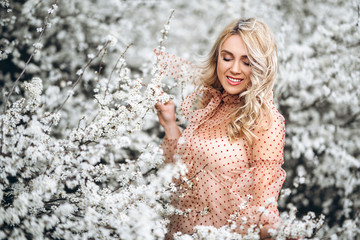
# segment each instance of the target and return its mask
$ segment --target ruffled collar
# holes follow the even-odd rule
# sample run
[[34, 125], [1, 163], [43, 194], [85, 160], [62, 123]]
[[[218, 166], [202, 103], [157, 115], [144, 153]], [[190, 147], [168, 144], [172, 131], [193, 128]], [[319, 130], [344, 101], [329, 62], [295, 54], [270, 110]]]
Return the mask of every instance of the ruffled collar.
[[241, 102], [241, 100], [239, 94], [230, 94], [225, 91], [221, 93], [221, 97], [222, 101], [226, 104], [237, 104]]
[[[211, 87], [204, 87], [189, 95], [181, 105], [184, 114], [188, 121], [192, 123], [198, 122], [197, 123], [201, 124], [214, 114], [222, 102], [226, 105], [231, 104], [239, 104], [241, 101], [238, 94], [230, 94], [226, 92], [222, 92], [218, 90]], [[200, 99], [200, 105], [203, 105], [203, 108], [199, 109], [194, 109], [195, 102]]]

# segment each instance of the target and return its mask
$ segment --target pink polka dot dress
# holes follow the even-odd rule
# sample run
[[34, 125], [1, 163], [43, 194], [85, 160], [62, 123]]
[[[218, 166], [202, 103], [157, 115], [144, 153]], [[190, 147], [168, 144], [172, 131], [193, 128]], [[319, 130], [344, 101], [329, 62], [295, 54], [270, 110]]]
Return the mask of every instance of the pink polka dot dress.
[[[231, 142], [227, 132], [227, 126], [230, 121], [230, 114], [241, 105], [241, 101], [238, 96], [219, 91], [210, 87], [204, 87], [186, 98], [182, 105], [183, 112], [189, 123], [178, 139], [170, 139], [165, 137], [162, 144], [166, 161], [170, 163], [174, 160], [174, 153], [187, 165], [188, 170], [186, 177], [188, 181], [182, 185], [178, 192], [173, 196], [173, 205], [186, 214], [175, 214], [170, 220], [168, 238], [177, 232], [191, 234], [195, 225], [210, 225], [218, 228], [228, 224], [232, 218], [237, 224], [236, 232], [244, 234], [252, 224], [268, 224], [273, 225], [280, 221], [276, 203], [281, 188], [285, 179], [285, 172], [281, 167], [284, 161], [283, 154], [285, 131], [285, 122], [283, 116], [278, 112], [271, 98], [268, 103], [272, 106], [273, 121], [270, 128], [263, 130], [263, 126], [267, 125], [266, 117], [252, 131], [259, 138], [254, 138], [251, 146], [242, 138]], [[198, 109], [193, 107], [200, 95], [204, 108]]]

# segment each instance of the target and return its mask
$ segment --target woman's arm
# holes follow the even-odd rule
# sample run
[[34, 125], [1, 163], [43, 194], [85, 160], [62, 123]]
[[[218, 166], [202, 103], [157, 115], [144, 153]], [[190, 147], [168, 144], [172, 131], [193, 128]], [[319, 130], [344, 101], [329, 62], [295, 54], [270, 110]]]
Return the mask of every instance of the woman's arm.
[[174, 162], [174, 158], [173, 158], [177, 144], [177, 142], [181, 134], [179, 128], [176, 123], [174, 102], [171, 100], [164, 104], [158, 103], [155, 106], [160, 124], [161, 124], [164, 129], [165, 133], [165, 136], [162, 142], [161, 147], [163, 149], [163, 153], [165, 158], [165, 163], [170, 163]]
[[165, 76], [180, 80], [191, 82], [195, 82], [198, 77], [200, 74], [200, 69], [196, 67], [190, 62], [170, 53], [166, 52], [159, 52], [155, 49], [154, 52], [157, 56], [158, 62], [158, 66], [159, 66], [166, 69], [166, 74]]
[[177, 139], [179, 138], [181, 133], [180, 132], [179, 128], [177, 125], [175, 115], [175, 109], [174, 102], [170, 101], [164, 104], [156, 104], [155, 107], [157, 109], [157, 113], [158, 117], [160, 123], [164, 129], [166, 138], [171, 139]]
[[285, 171], [280, 167], [283, 163], [283, 152], [285, 137], [285, 122], [283, 116], [278, 113], [276, 109], [274, 109], [274, 118], [271, 127], [267, 130], [261, 130], [261, 124], [263, 127], [267, 123], [260, 124], [260, 128], [255, 133], [258, 137], [253, 143], [252, 148], [251, 167], [254, 167], [253, 178], [254, 183], [252, 192], [253, 198], [252, 204], [255, 206], [265, 208], [264, 213], [260, 213], [258, 222], [263, 225], [260, 234], [262, 239], [267, 239], [271, 237], [267, 230], [275, 227], [274, 224], [280, 221], [277, 205], [278, 196], [285, 178]]
[[[175, 110], [174, 101], [170, 101], [162, 105], [159, 103], [155, 105], [160, 123], [164, 129], [165, 133], [165, 137], [163, 141], [161, 146], [164, 151], [165, 161], [166, 163], [173, 162], [173, 155], [174, 155], [178, 140], [181, 134], [180, 130], [176, 123]], [[157, 55], [158, 61], [157, 63], [159, 67], [167, 69], [166, 70], [165, 76], [180, 80], [181, 81], [194, 81], [200, 73], [198, 69], [197, 69], [189, 62], [174, 55], [164, 52], [158, 52], [154, 50], [155, 54]]]

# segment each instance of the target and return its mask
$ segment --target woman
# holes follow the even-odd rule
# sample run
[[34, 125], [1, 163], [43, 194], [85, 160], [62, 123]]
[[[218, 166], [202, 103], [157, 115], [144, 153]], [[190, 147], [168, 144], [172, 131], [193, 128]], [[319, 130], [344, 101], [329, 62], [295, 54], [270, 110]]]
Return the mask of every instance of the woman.
[[[277, 227], [280, 221], [278, 209], [276, 204], [280, 190], [285, 179], [285, 171], [280, 167], [283, 163], [284, 131], [285, 124], [283, 116], [279, 113], [273, 103], [272, 90], [277, 70], [277, 53], [276, 44], [272, 33], [264, 23], [255, 18], [237, 20], [228, 25], [219, 36], [210, 53], [200, 78], [200, 86], [198, 90], [186, 98], [182, 105], [183, 112], [190, 123], [182, 133], [176, 123], [173, 101], [156, 105], [159, 120], [165, 131], [165, 137], [162, 144], [167, 163], [172, 161], [175, 153], [188, 166], [187, 182], [182, 184], [178, 198], [173, 200], [175, 207], [187, 214], [174, 215], [169, 226], [169, 236], [177, 232], [192, 233], [195, 225], [209, 225], [220, 227], [228, 224], [230, 219], [237, 223], [236, 231], [244, 235], [251, 225], [259, 227], [261, 239], [270, 238], [268, 230]], [[188, 62], [162, 54], [162, 61], [170, 66], [170, 74], [177, 78], [180, 74], [179, 68]]]

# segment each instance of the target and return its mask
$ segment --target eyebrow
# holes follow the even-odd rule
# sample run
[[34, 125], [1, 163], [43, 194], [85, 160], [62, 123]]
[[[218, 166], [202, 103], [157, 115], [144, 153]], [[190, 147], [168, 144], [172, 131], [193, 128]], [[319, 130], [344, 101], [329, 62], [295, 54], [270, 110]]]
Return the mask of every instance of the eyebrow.
[[[231, 55], [234, 56], [234, 54], [233, 53], [229, 51], [224, 49], [225, 50], [221, 50], [221, 53], [225, 52], [226, 53]], [[246, 55], [242, 55], [241, 58], [248, 58], [248, 56]]]

